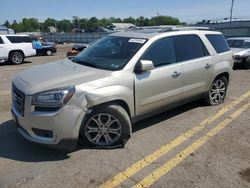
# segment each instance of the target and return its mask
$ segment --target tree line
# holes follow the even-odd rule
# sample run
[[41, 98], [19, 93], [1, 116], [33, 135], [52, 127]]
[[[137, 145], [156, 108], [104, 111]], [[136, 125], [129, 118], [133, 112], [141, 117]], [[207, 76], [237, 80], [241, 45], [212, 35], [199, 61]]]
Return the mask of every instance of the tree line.
[[91, 28], [100, 26], [102, 27], [106, 27], [110, 25], [112, 24], [110, 23], [131, 23], [137, 26], [145, 26], [168, 25], [177, 25], [184, 24], [186, 23], [181, 23], [179, 19], [169, 16], [163, 16], [159, 15], [154, 17], [149, 18], [141, 16], [142, 17], [135, 18], [131, 17], [125, 18], [124, 19], [112, 17], [108, 18], [103, 18], [99, 19], [95, 17], [87, 18], [83, 18], [78, 20], [74, 19], [72, 20], [66, 19], [60, 20], [56, 20], [52, 18], [48, 18], [43, 22], [39, 22], [39, 20], [35, 18], [23, 18], [22, 21], [18, 22], [15, 20], [11, 24], [7, 19], [3, 25], [9, 28], [13, 29], [17, 32], [49, 32], [49, 27], [52, 26], [56, 28], [58, 32], [72, 32], [73, 28], [78, 28], [78, 24], [81, 29]]

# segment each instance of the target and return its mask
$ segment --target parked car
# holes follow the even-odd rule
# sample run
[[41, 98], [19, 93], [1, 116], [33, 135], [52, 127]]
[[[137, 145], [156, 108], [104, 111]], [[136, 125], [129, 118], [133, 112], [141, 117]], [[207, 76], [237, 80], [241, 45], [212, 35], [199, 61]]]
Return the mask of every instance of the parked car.
[[111, 31], [103, 27], [89, 27], [87, 28], [86, 29], [85, 27], [84, 32], [89, 33], [97, 32], [100, 33], [106, 33], [111, 32]]
[[24, 59], [28, 57], [34, 56], [36, 55], [36, 51], [33, 47], [32, 43], [28, 35], [0, 35], [0, 62], [10, 61], [11, 63], [15, 64], [19, 64], [23, 63]]
[[64, 43], [64, 42], [60, 40], [56, 40], [55, 43], [57, 45], [63, 45]]
[[41, 43], [41, 47], [42, 48], [36, 49], [37, 53], [37, 55], [45, 55], [50, 56], [57, 52], [57, 49], [55, 45], [49, 45], [45, 43]]
[[87, 48], [74, 58], [73, 62], [69, 60], [59, 61], [30, 68], [16, 75], [13, 79], [12, 98], [13, 98], [12, 113], [20, 134], [30, 141], [53, 147], [74, 148], [79, 140], [92, 146], [101, 147], [114, 147], [118, 145], [124, 145], [132, 133], [131, 125], [140, 120], [158, 113], [197, 99], [202, 99], [209, 105], [217, 105], [224, 102], [231, 75], [233, 63], [232, 53], [223, 35], [219, 32], [207, 30], [178, 28], [178, 29], [160, 31], [151, 33], [143, 31], [114, 33], [99, 40]]
[[57, 49], [55, 43], [51, 42], [42, 42], [36, 38], [34, 37], [30, 37], [32, 41], [33, 45], [36, 50], [37, 55], [46, 55], [50, 56], [57, 52]]
[[80, 43], [79, 44], [75, 44], [69, 52], [68, 50], [66, 56], [69, 58], [71, 58], [75, 56], [85, 49], [89, 46], [88, 44]]
[[227, 39], [228, 43], [232, 50], [234, 54], [234, 58], [235, 66], [240, 66], [247, 69], [250, 69], [250, 37], [239, 37], [235, 38], [231, 38]]

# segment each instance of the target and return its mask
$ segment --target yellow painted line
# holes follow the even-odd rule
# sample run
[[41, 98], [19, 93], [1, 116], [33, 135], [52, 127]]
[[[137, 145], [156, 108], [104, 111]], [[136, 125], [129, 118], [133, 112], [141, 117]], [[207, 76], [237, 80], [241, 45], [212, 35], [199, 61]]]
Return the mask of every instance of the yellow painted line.
[[213, 122], [231, 109], [238, 104], [250, 96], [250, 91], [248, 91], [236, 100], [229, 104], [224, 107], [216, 113], [216, 114], [209, 117], [196, 126], [179, 136], [175, 139], [169, 143], [163, 146], [159, 149], [137, 162], [132, 165], [125, 170], [119, 173], [109, 180], [108, 180], [99, 186], [103, 188], [108, 188], [115, 187], [119, 185], [127, 179], [129, 178], [138, 172], [145, 167], [149, 165], [156, 160], [181, 144], [199, 132], [207, 126]]
[[11, 91], [9, 90], [5, 91], [1, 91], [0, 93], [0, 96], [5, 95], [7, 95], [11, 93]]
[[190, 154], [194, 152], [208, 141], [208, 139], [209, 139], [214, 136], [218, 133], [230, 123], [239, 116], [250, 107], [250, 102], [241, 107], [231, 115], [210, 131], [207, 134], [196, 141], [194, 143], [178, 154], [170, 160], [150, 174], [138, 183], [132, 187], [135, 188], [142, 188], [149, 187], [156, 181], [164, 175], [166, 174], [176, 166], [190, 155]]

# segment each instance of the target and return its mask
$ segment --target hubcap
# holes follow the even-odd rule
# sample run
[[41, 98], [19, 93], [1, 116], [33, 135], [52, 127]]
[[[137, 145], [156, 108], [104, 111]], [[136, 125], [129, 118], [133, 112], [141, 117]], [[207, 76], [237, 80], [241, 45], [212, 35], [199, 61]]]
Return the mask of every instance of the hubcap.
[[122, 131], [122, 127], [118, 119], [112, 115], [104, 113], [100, 113], [90, 118], [86, 124], [85, 128], [84, 133], [89, 142], [96, 145], [105, 146], [114, 144], [121, 136]]
[[49, 49], [49, 51], [47, 51], [47, 55], [49, 56], [53, 54], [52, 53]]
[[22, 62], [23, 58], [21, 54], [19, 53], [14, 53], [12, 56], [12, 61], [17, 64], [20, 64]]
[[215, 81], [212, 86], [210, 93], [210, 98], [211, 98], [213, 103], [219, 103], [223, 102], [225, 97], [226, 91], [226, 85], [224, 81], [221, 79], [219, 79]]

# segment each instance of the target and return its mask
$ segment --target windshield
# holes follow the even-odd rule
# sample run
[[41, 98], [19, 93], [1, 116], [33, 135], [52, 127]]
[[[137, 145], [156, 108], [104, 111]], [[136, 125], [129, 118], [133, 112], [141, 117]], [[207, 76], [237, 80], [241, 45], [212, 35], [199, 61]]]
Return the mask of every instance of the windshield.
[[107, 36], [97, 41], [91, 45], [86, 49], [79, 54], [74, 58], [74, 62], [77, 63], [101, 69], [110, 70], [119, 70], [123, 68], [134, 55], [143, 45], [146, 41], [146, 39], [142, 39], [134, 38], [123, 37]]
[[242, 48], [247, 49], [245, 48], [250, 48], [250, 39], [249, 41], [245, 40], [228, 40], [228, 43], [231, 48]]

